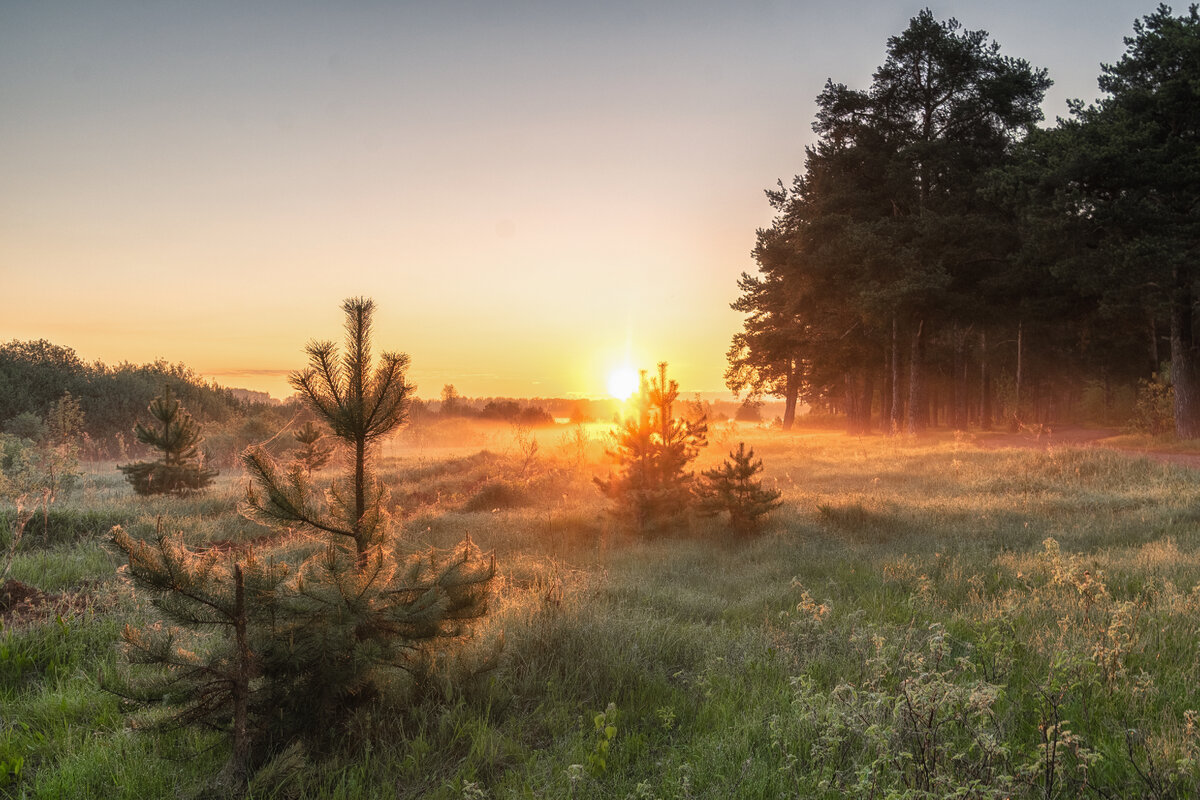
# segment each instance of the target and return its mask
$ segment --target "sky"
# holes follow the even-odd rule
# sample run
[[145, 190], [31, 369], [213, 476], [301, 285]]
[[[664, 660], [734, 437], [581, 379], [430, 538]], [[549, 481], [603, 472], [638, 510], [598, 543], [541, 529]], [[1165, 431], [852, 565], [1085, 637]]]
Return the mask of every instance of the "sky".
[[[375, 349], [408, 353], [419, 396], [433, 399], [448, 382], [465, 396], [604, 396], [608, 375], [621, 366], [650, 369], [665, 359], [684, 393], [722, 391], [726, 351], [742, 317], [730, 309], [741, 272], [754, 272], [755, 230], [772, 222], [763, 190], [802, 171], [818, 94], [827, 79], [866, 89], [887, 45], [926, 4], [891, 2], [432, 0], [425, 2], [73, 2], [0, 0], [0, 341], [42, 339], [73, 348], [84, 361], [180, 362], [221, 383], [288, 396], [287, 373], [305, 367], [305, 343], [342, 338], [342, 300], [365, 295], [376, 300]], [[1006, 54], [1048, 69], [1054, 83], [1044, 106], [1048, 122], [1066, 114], [1068, 98], [1096, 99], [1099, 64], [1118, 61], [1135, 19], [1153, 12], [1156, 3], [1107, 0], [956, 0], [928, 5], [937, 17], [989, 32]]]

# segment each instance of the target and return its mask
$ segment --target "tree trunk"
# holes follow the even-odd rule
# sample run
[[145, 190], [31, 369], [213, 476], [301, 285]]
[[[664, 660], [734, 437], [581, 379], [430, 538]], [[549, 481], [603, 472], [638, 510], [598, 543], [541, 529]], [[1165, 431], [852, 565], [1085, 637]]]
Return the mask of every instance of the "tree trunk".
[[240, 796], [248, 781], [251, 744], [248, 722], [248, 704], [251, 679], [254, 673], [253, 656], [248, 643], [244, 580], [240, 564], [235, 564], [233, 572], [235, 593], [233, 621], [235, 644], [235, 665], [231, 683], [231, 691], [233, 710], [231, 737], [231, 753], [219, 779], [233, 796]]
[[1023, 375], [1023, 320], [1018, 323], [1017, 341], [1016, 366], [1014, 404], [1010, 426], [1014, 431], [1019, 429], [1021, 416], [1021, 398]]
[[870, 433], [874, 394], [874, 372], [868, 368], [864, 370], [859, 387], [860, 433], [865, 434]]
[[801, 381], [802, 363], [800, 359], [790, 359], [785, 385], [785, 408], [782, 423], [783, 431], [789, 431], [793, 426]]
[[845, 404], [847, 419], [847, 432], [854, 434], [864, 434], [870, 432], [870, 425], [874, 386], [872, 373], [866, 369], [859, 369], [846, 372], [844, 376], [845, 386]]
[[844, 409], [846, 417], [846, 429], [849, 434], [859, 434], [859, 425], [860, 411], [858, 407], [859, 397], [853, 372], [847, 371], [843, 374], [844, 388]]
[[365, 569], [367, 562], [367, 552], [368, 545], [366, 533], [363, 529], [363, 520], [366, 510], [365, 481], [365, 454], [366, 448], [365, 437], [359, 437], [355, 443], [355, 518], [353, 524], [356, 548], [356, 564], [360, 570]]
[[965, 431], [968, 426], [968, 395], [967, 338], [970, 332], [966, 331], [959, 332], [956, 328], [954, 332], [954, 344], [953, 373], [951, 377], [952, 389], [952, 427], [959, 431]]
[[890, 426], [893, 390], [892, 385], [893, 375], [891, 361], [892, 351], [885, 347], [882, 368], [883, 380], [880, 397], [881, 415], [881, 429], [890, 432]]
[[991, 378], [989, 370], [986, 332], [981, 332], [980, 339], [981, 378], [980, 389], [980, 429], [986, 431], [992, 430], [992, 401]]
[[890, 435], [896, 435], [900, 433], [903, 408], [901, 386], [901, 378], [900, 353], [897, 316], [893, 315], [892, 323], [891, 358], [891, 387], [892, 391], [890, 425]]
[[915, 329], [910, 335], [911, 345], [908, 414], [908, 433], [913, 434], [921, 432], [926, 428], [928, 410], [925, 404], [924, 366], [925, 341], [923, 320], [918, 320]]
[[1171, 377], [1175, 395], [1174, 410], [1176, 433], [1180, 439], [1200, 438], [1200, 387], [1196, 384], [1200, 376], [1200, 350], [1197, 346], [1194, 328], [1193, 299], [1190, 276], [1180, 276], [1177, 268], [1175, 274], [1175, 289], [1170, 309], [1171, 363]]
[[1161, 368], [1161, 363], [1159, 351], [1158, 335], [1155, 310], [1147, 306], [1148, 328], [1149, 339], [1148, 344], [1148, 355], [1150, 359], [1150, 373], [1157, 373]]

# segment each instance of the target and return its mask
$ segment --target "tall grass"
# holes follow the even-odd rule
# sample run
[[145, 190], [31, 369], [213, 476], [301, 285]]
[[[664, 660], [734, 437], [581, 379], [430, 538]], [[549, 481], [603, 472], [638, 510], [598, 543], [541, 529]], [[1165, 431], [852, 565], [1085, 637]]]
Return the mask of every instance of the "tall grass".
[[[254, 797], [914, 797], [1192, 796], [1199, 790], [1200, 486], [1193, 471], [1099, 449], [984, 450], [964, 440], [910, 441], [738, 430], [765, 463], [765, 485], [780, 488], [785, 502], [754, 539], [734, 543], [716, 520], [684, 520], [674, 533], [645, 539], [616, 524], [587, 477], [606, 469], [595, 446], [583, 460], [544, 442], [535, 460], [494, 440], [495, 451], [391, 445], [383, 470], [396, 502], [396, 525], [412, 544], [450, 544], [468, 533], [483, 549], [495, 549], [503, 577], [480, 643], [503, 630], [506, 646], [498, 667], [476, 683], [448, 686], [400, 716], [386, 702], [357, 716], [332, 757], [288, 750], [261, 771], [251, 790]], [[206, 497], [147, 502], [97, 472], [61, 511], [49, 534], [24, 541], [12, 574], [49, 591], [83, 594], [95, 602], [7, 629], [0, 640], [0, 782], [11, 797], [174, 796], [199, 792], [222, 760], [218, 739], [187, 731], [132, 731], [117, 699], [99, 690], [98, 673], [118, 667], [114, 645], [123, 621], [152, 619], [155, 610], [124, 589], [94, 521], [113, 519], [151, 536], [159, 525], [184, 532], [194, 544], [250, 542], [269, 548], [261, 529], [235, 515], [239, 478], [226, 474]], [[709, 448], [699, 467], [720, 461], [721, 448]]]

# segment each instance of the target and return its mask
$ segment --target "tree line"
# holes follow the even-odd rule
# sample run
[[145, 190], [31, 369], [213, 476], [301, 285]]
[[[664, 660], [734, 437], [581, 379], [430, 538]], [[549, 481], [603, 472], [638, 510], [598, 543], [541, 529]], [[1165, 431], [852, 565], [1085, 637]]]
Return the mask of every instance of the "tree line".
[[[12, 341], [0, 346], [0, 423], [6, 431], [37, 440], [38, 429], [67, 394], [78, 404], [82, 417], [80, 433], [87, 436], [82, 444], [87, 455], [94, 458], [124, 457], [134, 444], [133, 422], [143, 416], [150, 402], [168, 388], [201, 423], [224, 425], [241, 422], [248, 417], [283, 413], [274, 407], [240, 401], [234, 391], [206, 381], [182, 364], [171, 364], [162, 359], [149, 364], [121, 363], [113, 367], [102, 362], [86, 363], [70, 348], [43, 341]], [[275, 429], [270, 423], [255, 424], [256, 431], [247, 431], [246, 446], [255, 434]]]
[[1173, 426], [1180, 437], [1200, 437], [1200, 335], [1196, 327], [1200, 102], [1200, 18], [1194, 5], [1180, 17], [1164, 6], [1135, 23], [1120, 61], [1100, 66], [1100, 101], [1069, 103], [1070, 116], [1045, 129], [1040, 105], [1051, 82], [1047, 71], [1005, 54], [985, 31], [964, 29], [956, 20], [938, 21], [927, 8], [887, 43], [886, 58], [864, 90], [829, 81], [817, 99], [816, 143], [807, 149], [803, 173], [766, 193], [776, 218], [758, 233], [753, 255], [759, 272], [741, 275], [735, 309], [747, 315], [729, 350], [726, 382], [734, 392], [784, 398], [788, 428], [800, 402], [841, 411], [852, 431], [918, 432], [933, 423], [962, 429], [1061, 421], [1078, 413], [1085, 396], [1109, 409], [1142, 381], [1143, 393], [1169, 392]]

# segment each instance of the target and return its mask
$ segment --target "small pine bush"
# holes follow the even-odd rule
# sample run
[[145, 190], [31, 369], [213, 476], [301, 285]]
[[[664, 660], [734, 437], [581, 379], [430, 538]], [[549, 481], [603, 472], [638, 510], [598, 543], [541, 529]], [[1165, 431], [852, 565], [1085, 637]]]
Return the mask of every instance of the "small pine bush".
[[158, 535], [154, 542], [138, 541], [118, 526], [112, 530], [112, 540], [128, 559], [128, 575], [135, 587], [149, 594], [167, 621], [140, 628], [126, 626], [122, 635], [127, 659], [132, 664], [151, 668], [105, 678], [105, 687], [138, 707], [173, 709], [166, 722], [173, 725], [197, 725], [227, 732], [231, 747], [230, 757], [212, 788], [222, 793], [238, 794], [247, 781], [252, 762], [263, 756], [255, 750], [266, 738], [276, 716], [274, 703], [278, 688], [262, 680], [265, 654], [278, 650], [273, 627], [281, 585], [288, 576], [287, 566], [258, 558], [251, 552], [236, 557], [217, 551], [198, 553], [184, 546], [181, 536]]
[[761, 459], [754, 461], [754, 449], [746, 450], [745, 442], [740, 442], [736, 451], [730, 451], [730, 457], [719, 466], [701, 473], [701, 479], [697, 483], [698, 513], [707, 516], [715, 516], [724, 512], [728, 512], [732, 529], [740, 533], [750, 533], [758, 528], [761, 517], [781, 505], [780, 490], [766, 490], [755, 476], [764, 469]]
[[639, 391], [634, 399], [635, 409], [614, 432], [615, 448], [608, 452], [621, 469], [606, 480], [594, 479], [601, 492], [613, 500], [618, 515], [632, 520], [637, 529], [642, 531], [677, 519], [690, 503], [693, 474], [685, 469], [706, 443], [707, 425], [703, 419], [692, 421], [673, 418], [673, 404], [678, 395], [678, 384], [666, 377], [667, 363], [658, 364], [659, 377], [648, 382], [643, 370]]
[[202, 439], [199, 428], [191, 416], [172, 395], [168, 385], [162, 394], [154, 398], [149, 407], [150, 413], [159, 424], [152, 426], [135, 425], [135, 434], [139, 441], [162, 451], [162, 460], [153, 462], [139, 462], [118, 467], [138, 495], [170, 494], [183, 495], [199, 491], [207, 487], [219, 473], [203, 465], [203, 458], [199, 449]]

